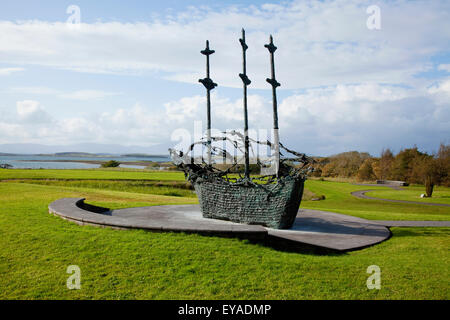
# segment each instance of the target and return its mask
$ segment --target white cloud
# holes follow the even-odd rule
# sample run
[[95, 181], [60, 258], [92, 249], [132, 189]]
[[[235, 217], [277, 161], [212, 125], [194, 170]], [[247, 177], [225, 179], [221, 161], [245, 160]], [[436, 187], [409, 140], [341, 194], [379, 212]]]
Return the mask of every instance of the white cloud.
[[127, 145], [147, 145], [157, 143], [167, 135], [169, 128], [161, 115], [152, 115], [152, 111], [147, 107], [137, 104], [131, 108], [119, 109], [110, 113], [105, 112], [99, 115], [93, 114], [81, 116], [59, 118], [51, 117], [37, 101], [31, 100], [17, 101], [15, 117], [8, 117], [0, 115], [0, 143], [40, 143], [44, 141], [48, 144], [66, 144], [87, 142], [110, 143], [119, 143]]
[[189, 119], [193, 119], [197, 116], [201, 106], [205, 105], [206, 99], [203, 97], [197, 95], [192, 97], [184, 97], [177, 101], [171, 101], [164, 104], [164, 105], [168, 119], [173, 120], [179, 123], [185, 121]]
[[368, 2], [335, 0], [322, 2], [310, 0], [288, 2], [276, 5], [270, 4], [237, 8], [232, 6], [217, 11], [206, 8], [193, 8], [176, 16], [146, 23], [126, 23], [112, 22], [84, 24], [78, 29], [68, 28], [65, 24], [40, 21], [15, 22], [5, 21], [0, 22], [0, 62], [12, 64], [34, 64], [83, 72], [120, 73], [139, 73], [157, 70], [166, 72], [166, 78], [194, 83], [203, 74], [204, 58], [198, 52], [204, 45], [204, 40], [209, 39], [216, 52], [211, 58], [212, 78], [222, 86], [240, 87], [241, 83], [237, 75], [240, 71], [240, 47], [238, 41], [240, 26], [247, 27], [249, 77], [253, 80], [251, 88], [268, 88], [264, 80], [269, 73], [268, 54], [262, 45], [268, 41], [267, 35], [273, 32], [278, 49], [276, 53], [278, 77], [284, 89], [334, 85], [341, 83], [407, 83], [413, 81], [415, 73], [430, 70], [429, 57], [448, 49], [445, 45], [450, 37], [449, 2], [444, 0], [430, 2], [380, 1], [382, 20], [381, 30], [367, 30], [366, 23]]
[[34, 125], [34, 124], [47, 123], [51, 122], [51, 118], [49, 114], [44, 110], [38, 101], [28, 100], [18, 101], [16, 105], [17, 114], [20, 121], [28, 123]]
[[[394, 86], [368, 84], [352, 85], [341, 85], [334, 87], [310, 89], [279, 100], [279, 116], [281, 140], [288, 146], [299, 151], [317, 155], [324, 155], [351, 150], [369, 151], [373, 154], [378, 154], [384, 146], [398, 149], [416, 144], [429, 146], [431, 152], [441, 141], [448, 142], [450, 123], [450, 98], [438, 100], [436, 95], [449, 94], [449, 82], [443, 82], [435, 87], [422, 90], [410, 89]], [[88, 142], [146, 146], [160, 144], [166, 147], [174, 145], [170, 138], [175, 129], [185, 128], [193, 137], [194, 129], [194, 121], [201, 120], [205, 130], [205, 98], [200, 96], [191, 96], [168, 102], [163, 108], [156, 109], [138, 103], [130, 108], [122, 108], [108, 112], [59, 119], [55, 118], [50, 122], [41, 121], [50, 118], [37, 101], [18, 101], [17, 106], [17, 119], [0, 119], [0, 142], [27, 142], [42, 143], [43, 139], [48, 144], [63, 144]], [[212, 127], [219, 130], [243, 129], [243, 117], [242, 100], [225, 98], [217, 91], [212, 96]], [[271, 100], [259, 95], [249, 95], [249, 122], [251, 130], [272, 129], [272, 109]]]
[[24, 68], [20, 68], [16, 67], [17, 68], [0, 68], [0, 76], [7, 76], [12, 74], [16, 72], [24, 71], [25, 70]]
[[448, 94], [450, 95], [450, 78], [448, 78], [436, 84], [428, 89], [429, 93], [433, 94], [437, 94], [441, 93]]
[[[413, 97], [417, 94], [414, 90], [397, 87], [371, 84], [362, 84], [360, 85], [340, 85], [333, 87], [306, 90], [306, 92], [302, 94], [293, 95], [283, 100], [279, 108], [280, 112], [280, 119], [284, 119], [286, 125], [291, 125], [295, 127], [298, 122], [303, 124], [310, 123], [326, 123], [330, 124], [341, 123], [355, 124], [360, 123], [371, 123], [376, 122], [378, 117], [392, 116], [391, 111], [388, 107], [384, 110], [374, 106], [388, 106], [394, 102]], [[403, 115], [396, 115], [400, 117]]]
[[[438, 82], [432, 86], [428, 89], [428, 93], [433, 97], [437, 104], [443, 104], [448, 106], [450, 101], [450, 78], [448, 78]], [[450, 114], [450, 107], [448, 111]]]
[[441, 64], [438, 66], [438, 70], [443, 71], [449, 72], [450, 74], [450, 64]]
[[327, 154], [351, 150], [370, 151], [376, 155], [384, 147], [398, 148], [424, 144], [436, 146], [439, 142], [448, 140], [450, 124], [450, 106], [448, 98], [446, 103], [438, 104], [432, 94], [425, 90], [406, 89], [401, 87], [385, 86], [368, 84], [306, 90], [304, 93], [291, 96], [283, 100], [279, 106], [280, 116], [280, 129], [282, 138], [287, 139], [291, 144], [303, 146], [307, 150], [316, 150], [316, 154]]
[[[211, 93], [211, 115], [212, 127], [217, 130], [234, 129], [242, 127], [244, 119], [243, 110], [243, 102], [241, 98], [233, 100], [222, 96], [216, 92]], [[194, 120], [201, 120], [206, 122], [206, 97], [196, 95], [192, 97], [185, 97], [178, 100], [169, 102], [164, 104], [165, 110], [165, 114], [170, 121], [174, 121], [178, 124], [186, 124], [190, 126]], [[261, 95], [250, 94], [248, 97], [248, 113], [250, 121], [260, 127], [270, 124], [268, 116], [271, 114], [271, 106], [270, 101], [266, 101]]]
[[22, 125], [15, 123], [8, 123], [1, 120], [0, 121], [0, 136], [2, 140], [6, 143], [12, 140], [7, 140], [9, 139], [13, 139], [16, 141], [27, 141], [28, 138], [29, 140], [29, 135], [27, 134], [28, 130], [22, 130], [24, 129]]

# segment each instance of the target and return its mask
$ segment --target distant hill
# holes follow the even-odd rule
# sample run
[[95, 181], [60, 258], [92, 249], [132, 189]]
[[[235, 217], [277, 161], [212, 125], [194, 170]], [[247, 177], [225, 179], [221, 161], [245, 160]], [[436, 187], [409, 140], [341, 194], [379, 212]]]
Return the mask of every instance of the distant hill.
[[51, 154], [57, 157], [100, 157], [109, 156], [113, 156], [115, 155], [107, 154], [97, 154], [82, 152], [58, 152], [60, 153]]
[[115, 144], [82, 143], [81, 144], [65, 145], [54, 145], [32, 144], [26, 144], [0, 144], [0, 153], [17, 154], [47, 154], [45, 155], [67, 153], [75, 154], [82, 153], [94, 155], [125, 155], [134, 154], [157, 155], [169, 156], [167, 151], [168, 147], [164, 145], [150, 146], [127, 146]]
[[122, 154], [121, 157], [131, 157], [148, 158], [153, 158], [168, 157], [168, 155], [167, 154], [163, 155], [154, 154], [156, 155], [148, 154], [137, 153], [133, 153], [131, 154]]
[[14, 156], [17, 154], [8, 153], [4, 153], [0, 152], [0, 156]]

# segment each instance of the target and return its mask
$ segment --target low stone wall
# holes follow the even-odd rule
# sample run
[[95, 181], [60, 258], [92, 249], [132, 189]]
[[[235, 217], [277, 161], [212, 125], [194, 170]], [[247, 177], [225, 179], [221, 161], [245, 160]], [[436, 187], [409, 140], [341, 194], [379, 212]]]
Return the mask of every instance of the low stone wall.
[[407, 186], [410, 184], [404, 181], [400, 181], [386, 180], [377, 180], [377, 184], [384, 184], [400, 186]]

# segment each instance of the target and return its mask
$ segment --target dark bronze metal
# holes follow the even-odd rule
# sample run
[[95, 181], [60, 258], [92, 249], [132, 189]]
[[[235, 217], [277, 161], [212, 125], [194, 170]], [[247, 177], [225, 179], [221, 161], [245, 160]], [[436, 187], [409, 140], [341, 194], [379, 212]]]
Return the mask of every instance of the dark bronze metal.
[[250, 179], [249, 158], [249, 148], [248, 125], [248, 121], [247, 98], [247, 86], [250, 85], [251, 81], [247, 76], [246, 71], [246, 51], [248, 47], [245, 41], [245, 31], [246, 30], [242, 29], [242, 37], [239, 41], [242, 47], [243, 67], [243, 72], [239, 74], [239, 76], [243, 82], [243, 95], [244, 115], [244, 119], [245, 151], [244, 153], [245, 157], [245, 170], [244, 172], [245, 178]]
[[271, 78], [267, 78], [266, 81], [272, 86], [273, 108], [274, 125], [274, 129], [278, 129], [278, 122], [277, 103], [276, 88], [280, 86], [281, 84], [276, 80], [275, 75], [274, 53], [277, 49], [277, 48], [273, 43], [273, 38], [271, 34], [270, 36], [270, 43], [265, 45], [264, 46], [268, 49], [270, 53], [271, 73]]
[[211, 163], [211, 106], [210, 91], [217, 86], [210, 77], [210, 65], [209, 56], [215, 52], [214, 50], [210, 50], [209, 45], [209, 40], [206, 40], [206, 47], [204, 51], [203, 49], [200, 53], [206, 56], [206, 78], [198, 80], [203, 84], [207, 91], [207, 143], [208, 153], [207, 157], [209, 166]]
[[275, 75], [274, 52], [278, 49], [273, 43], [273, 38], [270, 34], [269, 44], [264, 45], [270, 53], [271, 74], [271, 78], [267, 78], [266, 80], [272, 87], [273, 112], [273, 120], [274, 138], [274, 142], [276, 161], [276, 174], [278, 177], [279, 171], [279, 136], [278, 129], [279, 131], [278, 122], [277, 101], [276, 88], [281, 85], [276, 79]]
[[[242, 60], [243, 72], [238, 75], [243, 83], [244, 133], [234, 130], [225, 132], [223, 136], [211, 137], [210, 92], [217, 85], [210, 79], [209, 70], [209, 57], [214, 51], [209, 49], [209, 41], [206, 42], [206, 49], [200, 52], [206, 56], [206, 78], [198, 80], [205, 86], [207, 93], [207, 101], [208, 133], [207, 140], [203, 139], [192, 144], [186, 153], [170, 149], [171, 156], [174, 162], [185, 174], [196, 190], [203, 217], [217, 219], [229, 220], [233, 222], [264, 225], [273, 228], [290, 228], [296, 219], [303, 192], [304, 182], [308, 173], [312, 171], [314, 160], [304, 155], [288, 149], [279, 142], [276, 87], [280, 86], [275, 77], [274, 54], [276, 49], [271, 35], [270, 43], [264, 46], [269, 50], [271, 65], [271, 77], [266, 80], [272, 86], [274, 127], [274, 141], [259, 141], [249, 138], [248, 132], [247, 87], [251, 82], [246, 73], [246, 51], [248, 47], [245, 41], [245, 32], [242, 28], [242, 36], [239, 40], [242, 47]], [[257, 162], [261, 169], [261, 175], [250, 178], [249, 155], [250, 142], [259, 146], [269, 147], [275, 151], [276, 167], [267, 167], [267, 163]], [[208, 148], [208, 164], [203, 159], [201, 164], [193, 163], [193, 150], [196, 145]], [[233, 159], [232, 163], [221, 168], [211, 164], [211, 158], [212, 152], [217, 155], [222, 154], [224, 164], [226, 159]], [[245, 176], [241, 176], [240, 169], [236, 156], [238, 151], [245, 154]], [[226, 143], [232, 144], [234, 152], [227, 152]], [[295, 157], [282, 156], [279, 148]], [[222, 142], [222, 148], [218, 146]]]

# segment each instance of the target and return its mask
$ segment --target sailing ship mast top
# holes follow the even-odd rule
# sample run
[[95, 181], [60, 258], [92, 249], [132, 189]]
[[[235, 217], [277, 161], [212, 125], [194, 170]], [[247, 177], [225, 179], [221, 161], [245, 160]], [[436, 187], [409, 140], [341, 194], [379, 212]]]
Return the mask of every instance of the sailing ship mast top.
[[206, 40], [206, 47], [204, 51], [203, 49], [200, 53], [206, 56], [206, 77], [198, 80], [203, 84], [207, 91], [207, 164], [211, 166], [211, 153], [212, 155], [211, 146], [211, 106], [210, 91], [218, 85], [214, 83], [210, 77], [210, 67], [209, 56], [215, 52], [214, 50], [210, 50], [209, 45], [209, 40]]
[[270, 34], [269, 43], [264, 46], [268, 49], [270, 54], [271, 78], [267, 78], [266, 80], [272, 87], [273, 114], [273, 136], [274, 142], [275, 164], [275, 172], [278, 177], [279, 171], [280, 154], [279, 137], [278, 117], [277, 106], [277, 101], [276, 88], [281, 85], [276, 79], [275, 75], [274, 52], [278, 49], [273, 43], [273, 38]]
[[[264, 225], [271, 228], [284, 229], [291, 228], [296, 219], [304, 188], [304, 182], [308, 174], [312, 169], [313, 160], [304, 155], [288, 149], [279, 142], [278, 133], [278, 122], [276, 88], [280, 85], [275, 78], [274, 53], [276, 49], [272, 36], [266, 47], [270, 52], [271, 77], [265, 80], [272, 86], [273, 110], [274, 143], [254, 140], [249, 138], [248, 131], [247, 89], [251, 82], [247, 75], [246, 64], [246, 52], [248, 48], [246, 42], [244, 29], [242, 29], [242, 36], [239, 40], [242, 50], [242, 71], [239, 75], [243, 84], [244, 135], [235, 131], [231, 133], [238, 138], [228, 138], [226, 131], [222, 137], [211, 137], [210, 132], [211, 124], [210, 115], [211, 107], [210, 92], [217, 85], [210, 79], [209, 68], [209, 57], [214, 51], [209, 48], [209, 41], [206, 42], [206, 49], [200, 52], [206, 56], [206, 78], [198, 80], [205, 86], [207, 92], [208, 134], [208, 140], [207, 145], [204, 139], [195, 142], [191, 145], [187, 154], [170, 149], [171, 155], [178, 167], [184, 171], [186, 178], [193, 185], [198, 197], [203, 218], [220, 219], [240, 223]], [[221, 148], [211, 146], [211, 142], [225, 141], [233, 143], [234, 151], [241, 150], [243, 139], [245, 144], [245, 177], [235, 177], [232, 171], [238, 163], [235, 159], [233, 165], [222, 170], [211, 165], [211, 150], [217, 151]], [[274, 165], [259, 176], [250, 178], [249, 169], [249, 141], [261, 145], [270, 146], [276, 153], [276, 172]], [[193, 147], [199, 144], [208, 146], [209, 163], [198, 164], [193, 162]], [[279, 159], [279, 148], [296, 157]], [[226, 145], [223, 150], [226, 156]], [[301, 165], [294, 165], [297, 161]]]
[[[263, 45], [268, 49], [270, 56], [271, 77], [265, 80], [272, 86], [273, 122], [273, 137], [274, 141], [273, 146], [275, 158], [274, 167], [274, 174], [278, 176], [279, 172], [280, 154], [279, 149], [280, 151], [277, 103], [277, 97], [276, 88], [280, 86], [280, 84], [276, 79], [275, 72], [274, 53], [277, 49], [273, 42], [273, 38], [270, 34], [269, 44]], [[242, 73], [238, 73], [243, 83], [243, 100], [244, 122], [244, 138], [245, 176], [246, 180], [250, 178], [250, 171], [249, 167], [250, 157], [249, 153], [248, 116], [247, 93], [247, 87], [251, 84], [251, 80], [247, 77], [246, 60], [246, 52], [248, 48], [245, 37], [245, 30], [242, 28], [242, 36], [239, 40], [242, 48]], [[212, 148], [211, 143], [211, 104], [210, 91], [214, 89], [217, 85], [210, 77], [210, 61], [209, 56], [216, 51], [209, 49], [209, 41], [206, 39], [206, 48], [200, 52], [206, 56], [206, 77], [198, 80], [203, 84], [206, 89], [207, 111], [207, 164], [211, 165]]]
[[238, 39], [242, 47], [242, 58], [243, 72], [239, 74], [239, 76], [243, 82], [243, 95], [244, 117], [244, 131], [245, 141], [244, 139], [245, 150], [244, 154], [245, 158], [245, 170], [244, 175], [246, 179], [250, 179], [249, 160], [249, 147], [248, 124], [248, 120], [247, 97], [247, 87], [251, 82], [246, 73], [246, 51], [248, 47], [245, 41], [245, 31], [246, 30], [242, 29], [242, 38]]

